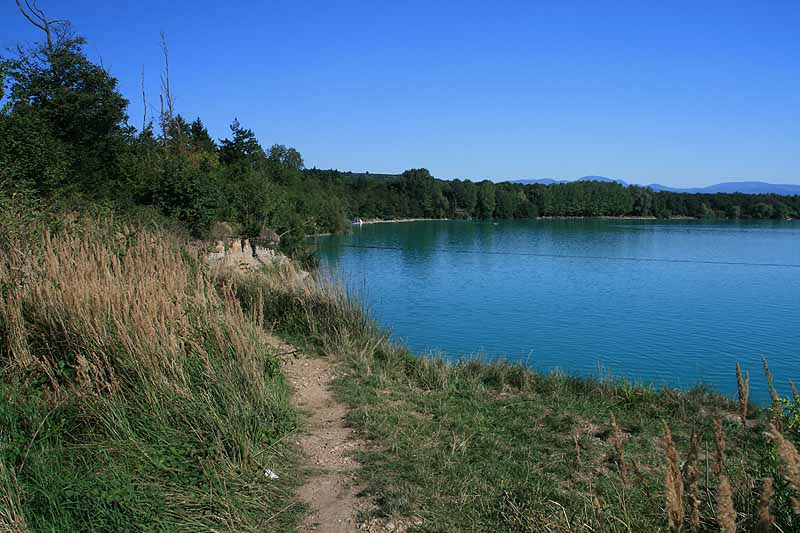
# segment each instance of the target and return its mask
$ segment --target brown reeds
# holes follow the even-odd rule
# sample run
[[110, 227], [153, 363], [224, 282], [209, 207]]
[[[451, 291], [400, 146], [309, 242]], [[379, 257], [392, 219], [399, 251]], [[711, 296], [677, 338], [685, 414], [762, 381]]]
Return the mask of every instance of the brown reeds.
[[718, 498], [717, 502], [718, 506], [717, 512], [718, 516], [718, 521], [721, 533], [736, 533], [736, 516], [733, 503], [730, 481], [727, 475], [722, 474], [719, 481]]
[[772, 405], [775, 410], [777, 416], [777, 411], [780, 407], [780, 397], [777, 391], [774, 386], [773, 376], [769, 367], [766, 357], [763, 354], [761, 357], [764, 370], [771, 397], [773, 403]]
[[593, 506], [596, 520], [598, 524], [598, 531], [604, 531], [606, 528], [606, 523], [601, 504], [599, 498], [595, 495], [593, 499]]
[[743, 376], [739, 363], [737, 361], [736, 366], [736, 373], [738, 389], [739, 409], [739, 413], [744, 423], [747, 419], [749, 406], [749, 371]]
[[680, 458], [674, 443], [669, 425], [664, 420], [663, 424], [664, 428], [663, 444], [667, 458], [666, 467], [665, 487], [666, 491], [666, 507], [668, 515], [669, 527], [670, 533], [679, 533], [683, 532], [685, 514], [683, 504], [683, 484], [680, 463]]
[[730, 481], [725, 471], [724, 463], [725, 443], [724, 431], [720, 420], [718, 418], [715, 422], [716, 458], [715, 471], [719, 478], [719, 487], [717, 497], [717, 519], [722, 533], [736, 533], [736, 514], [733, 502], [732, 491]]
[[775, 520], [770, 508], [774, 493], [773, 478], [768, 478], [763, 481], [762, 489], [759, 501], [758, 512], [758, 522], [757, 531], [760, 533], [772, 533]]
[[683, 476], [686, 481], [686, 485], [685, 490], [687, 491], [691, 510], [690, 522], [693, 533], [699, 533], [701, 525], [700, 506], [699, 473], [698, 464], [700, 436], [693, 430], [690, 440], [690, 446], [684, 466]]
[[775, 425], [771, 425], [768, 435], [775, 445], [779, 456], [781, 460], [781, 471], [783, 476], [795, 493], [792, 499], [792, 505], [795, 513], [800, 514], [800, 454], [794, 444], [784, 437], [780, 430]]

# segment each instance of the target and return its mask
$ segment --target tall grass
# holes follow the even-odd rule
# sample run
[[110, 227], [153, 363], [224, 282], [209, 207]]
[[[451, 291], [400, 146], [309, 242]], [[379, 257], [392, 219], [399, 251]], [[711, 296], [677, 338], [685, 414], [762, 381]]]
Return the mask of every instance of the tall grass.
[[[258, 530], [287, 528], [296, 509], [280, 512], [292, 502], [294, 459], [284, 442], [297, 423], [275, 352], [258, 316], [245, 311], [233, 294], [220, 293], [207, 269], [175, 239], [155, 232], [136, 230], [105, 220], [63, 220], [57, 229], [4, 235], [0, 271], [0, 432], [0, 529], [74, 530], [178, 529], [187, 530]], [[270, 480], [263, 473], [267, 466], [283, 475], [280, 484]]]

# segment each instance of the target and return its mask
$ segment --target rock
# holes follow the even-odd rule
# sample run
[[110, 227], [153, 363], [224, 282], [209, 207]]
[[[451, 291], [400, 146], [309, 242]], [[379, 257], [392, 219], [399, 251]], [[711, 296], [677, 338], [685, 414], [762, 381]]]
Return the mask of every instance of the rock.
[[396, 528], [396, 526], [394, 522], [392, 521], [390, 521], [385, 524], [384, 529], [387, 531], [394, 531]]

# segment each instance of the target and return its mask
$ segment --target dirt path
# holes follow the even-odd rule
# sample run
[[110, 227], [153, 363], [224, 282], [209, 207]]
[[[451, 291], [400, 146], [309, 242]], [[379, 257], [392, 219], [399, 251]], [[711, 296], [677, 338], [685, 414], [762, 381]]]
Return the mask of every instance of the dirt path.
[[359, 466], [350, 453], [360, 444], [352, 437], [352, 431], [345, 423], [346, 408], [334, 399], [330, 388], [335, 372], [335, 365], [328, 359], [307, 357], [298, 353], [297, 358], [289, 356], [284, 365], [285, 373], [294, 390], [297, 406], [308, 415], [306, 432], [300, 436], [299, 445], [309, 459], [313, 474], [298, 493], [298, 498], [309, 506], [310, 512], [298, 531], [313, 531], [333, 533], [372, 530], [374, 524], [363, 524], [358, 521], [358, 512], [370, 510], [371, 502], [357, 496], [359, 491], [355, 484], [355, 473]]

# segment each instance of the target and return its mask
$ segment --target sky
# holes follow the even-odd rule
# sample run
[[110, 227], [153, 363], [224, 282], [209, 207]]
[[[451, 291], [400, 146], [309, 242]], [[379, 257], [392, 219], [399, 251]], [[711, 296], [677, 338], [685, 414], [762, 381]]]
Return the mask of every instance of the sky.
[[[800, 4], [797, 0], [656, 2], [618, 1], [374, 1], [141, 1], [38, 0], [50, 17], [70, 19], [76, 31], [88, 39], [87, 54], [110, 69], [130, 103], [131, 124], [142, 123], [141, 70], [151, 106], [157, 102], [161, 68], [160, 31], [166, 32], [177, 111], [190, 119], [199, 115], [215, 138], [227, 136], [233, 118], [254, 131], [262, 145], [283, 144], [299, 149], [308, 167], [392, 173], [423, 166], [440, 178], [494, 179], [571, 178], [597, 174], [637, 183], [659, 183], [675, 186], [701, 186], [731, 179], [800, 184]], [[21, 17], [13, 0], [0, 3], [0, 48], [41, 39], [41, 34]]]

